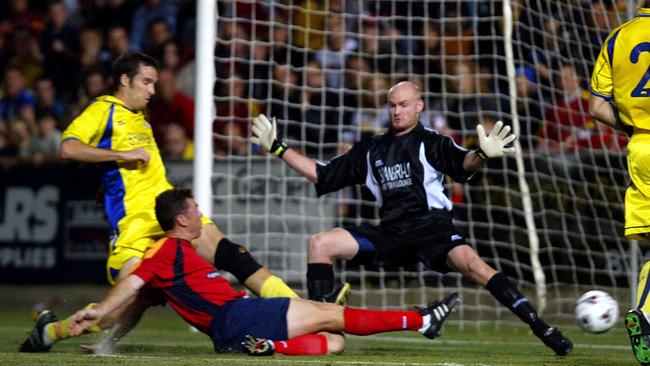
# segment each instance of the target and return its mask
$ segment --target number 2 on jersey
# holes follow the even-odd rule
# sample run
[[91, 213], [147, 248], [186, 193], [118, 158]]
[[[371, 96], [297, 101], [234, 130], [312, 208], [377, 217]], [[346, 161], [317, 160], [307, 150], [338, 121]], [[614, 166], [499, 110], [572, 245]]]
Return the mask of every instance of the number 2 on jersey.
[[[650, 97], [650, 88], [644, 88], [644, 87], [650, 79], [650, 64], [648, 68], [643, 76], [640, 81], [634, 89], [631, 94], [632, 97]], [[630, 56], [630, 60], [634, 65], [638, 62], [640, 55], [644, 52], [650, 52], [650, 42], [644, 42], [635, 46], [632, 50]]]

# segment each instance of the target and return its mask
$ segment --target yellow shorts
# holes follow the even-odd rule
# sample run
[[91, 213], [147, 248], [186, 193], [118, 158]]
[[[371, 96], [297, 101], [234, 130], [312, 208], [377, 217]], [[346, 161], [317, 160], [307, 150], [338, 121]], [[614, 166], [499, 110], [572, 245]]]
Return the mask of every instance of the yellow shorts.
[[632, 185], [626, 190], [625, 201], [625, 236], [631, 239], [646, 240], [650, 240], [650, 134], [644, 133], [634, 133], [628, 145], [628, 154], [627, 158], [628, 166], [628, 171], [632, 181]]
[[[157, 241], [164, 236], [164, 231], [160, 228], [154, 212], [142, 212], [140, 213], [125, 217], [119, 222], [118, 227], [125, 228], [111, 237], [109, 249], [110, 253], [107, 262], [107, 277], [108, 281], [111, 285], [115, 285], [115, 280], [126, 262], [131, 258], [142, 258], [146, 250]], [[213, 224], [212, 220], [206, 217], [202, 217], [202, 224]]]

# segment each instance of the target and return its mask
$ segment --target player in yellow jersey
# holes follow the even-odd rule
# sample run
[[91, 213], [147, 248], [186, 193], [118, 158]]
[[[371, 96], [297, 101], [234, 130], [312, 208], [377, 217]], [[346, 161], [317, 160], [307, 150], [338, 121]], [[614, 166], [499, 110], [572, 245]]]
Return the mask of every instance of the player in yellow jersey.
[[[640, 0], [638, 16], [613, 30], [606, 39], [602, 47], [594, 68], [591, 83], [590, 114], [594, 119], [624, 131], [631, 136], [627, 149], [628, 172], [632, 181], [625, 193], [625, 236], [631, 239], [650, 240], [650, 40], [650, 0]], [[650, 283], [648, 279], [650, 268], [650, 261], [646, 260], [641, 269], [637, 289], [637, 306], [626, 314], [625, 323], [636, 359], [643, 365], [650, 365], [650, 325], [646, 316], [650, 314]]]
[[[110, 242], [110, 252], [107, 264], [108, 280], [112, 284], [129, 275], [131, 271], [141, 260], [147, 248], [165, 235], [155, 217], [155, 198], [162, 192], [172, 188], [166, 177], [166, 172], [149, 123], [145, 118], [143, 110], [155, 92], [154, 87], [157, 80], [157, 61], [143, 53], [127, 53], [116, 60], [112, 74], [115, 93], [98, 97], [75, 119], [62, 134], [61, 157], [82, 162], [103, 164], [105, 170], [101, 181], [105, 189], [104, 201], [105, 211], [113, 232]], [[194, 243], [197, 252], [220, 269], [228, 271], [253, 292], [263, 297], [297, 297], [296, 293], [279, 278], [258, 263], [243, 246], [230, 242], [209, 219], [203, 218], [204, 223], [201, 235]], [[69, 318], [58, 322], [49, 310], [39, 313], [35, 328], [20, 348], [25, 352], [41, 352], [49, 350], [52, 343], [69, 336]], [[116, 312], [102, 327], [113, 326], [108, 335], [89, 350], [101, 353], [108, 353], [116, 341], [132, 328], [152, 300], [142, 299], [135, 302], [124, 312]]]

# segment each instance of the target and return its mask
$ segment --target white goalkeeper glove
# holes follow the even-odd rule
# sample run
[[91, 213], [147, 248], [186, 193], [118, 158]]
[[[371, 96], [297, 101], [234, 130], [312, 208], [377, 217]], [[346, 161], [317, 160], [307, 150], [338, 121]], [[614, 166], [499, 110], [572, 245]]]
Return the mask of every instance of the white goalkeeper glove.
[[250, 141], [255, 144], [260, 145], [265, 151], [270, 152], [280, 158], [288, 148], [287, 144], [277, 138], [276, 133], [276, 120], [274, 116], [271, 122], [263, 113], [254, 118], [252, 127], [251, 128], [254, 136], [250, 137]]
[[482, 160], [500, 157], [515, 152], [515, 147], [504, 147], [516, 139], [515, 134], [509, 134], [511, 127], [509, 126], [504, 126], [502, 121], [497, 121], [489, 135], [486, 135], [484, 127], [480, 123], [477, 127], [477, 131], [479, 140], [479, 149], [475, 151]]

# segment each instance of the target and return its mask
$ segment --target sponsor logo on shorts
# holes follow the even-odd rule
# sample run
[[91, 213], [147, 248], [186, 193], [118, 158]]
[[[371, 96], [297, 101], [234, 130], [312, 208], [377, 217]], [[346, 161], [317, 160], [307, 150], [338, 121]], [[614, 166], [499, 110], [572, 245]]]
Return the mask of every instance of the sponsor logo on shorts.
[[463, 237], [461, 235], [455, 234], [451, 236], [451, 240], [452, 242], [455, 241], [459, 241], [463, 240]]

